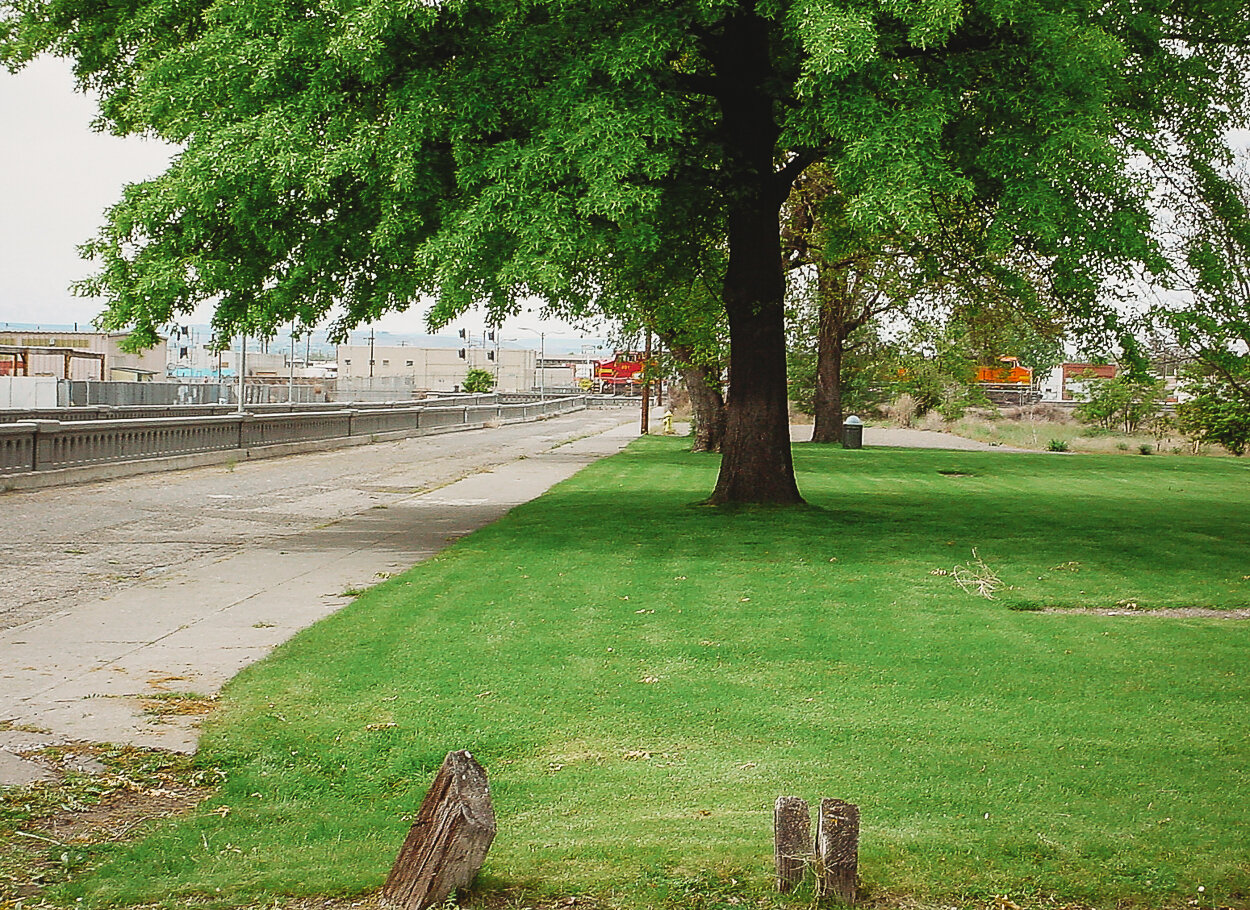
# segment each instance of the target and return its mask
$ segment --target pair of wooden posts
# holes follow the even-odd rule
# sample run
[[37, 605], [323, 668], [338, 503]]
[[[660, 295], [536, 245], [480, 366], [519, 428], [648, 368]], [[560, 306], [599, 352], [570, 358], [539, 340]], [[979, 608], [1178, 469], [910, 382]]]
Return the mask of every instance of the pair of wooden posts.
[[[486, 772], [468, 751], [448, 752], [427, 794], [385, 884], [383, 894], [388, 901], [408, 910], [426, 910], [442, 903], [454, 891], [468, 887], [482, 865], [497, 831]], [[847, 904], [856, 903], [859, 820], [859, 807], [840, 800], [821, 799], [814, 854], [812, 850], [811, 817], [808, 803], [799, 797], [780, 797], [775, 804], [775, 853], [778, 890], [788, 892], [802, 880], [808, 865], [815, 867], [817, 896], [836, 898]]]
[[831, 897], [850, 905], [856, 904], [859, 825], [859, 806], [836, 799], [824, 799], [820, 801], [814, 850], [811, 832], [811, 814], [808, 802], [800, 797], [784, 796], [777, 799], [774, 814], [776, 874], [778, 890], [783, 893], [790, 891], [802, 881], [807, 867], [811, 865], [815, 871], [817, 896], [821, 898]]

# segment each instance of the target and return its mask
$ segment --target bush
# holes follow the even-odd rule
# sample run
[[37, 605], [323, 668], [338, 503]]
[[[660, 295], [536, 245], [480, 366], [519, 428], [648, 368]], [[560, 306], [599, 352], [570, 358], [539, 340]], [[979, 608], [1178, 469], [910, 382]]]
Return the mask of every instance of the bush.
[[1074, 411], [1076, 418], [1109, 431], [1121, 426], [1125, 433], [1134, 433], [1141, 425], [1150, 421], [1159, 414], [1166, 395], [1164, 383], [1161, 379], [1123, 374], [1112, 378], [1090, 377], [1087, 373], [1084, 379], [1087, 391], [1083, 400]]
[[1139, 453], [1142, 455], [1150, 455], [1154, 453], [1154, 447], [1150, 444], [1140, 444], [1139, 447]]
[[1060, 439], [1051, 439], [1047, 444], [1047, 451], [1054, 452], [1067, 452], [1069, 447], [1067, 442]]
[[494, 375], [487, 370], [479, 368], [471, 368], [468, 372], [462, 385], [466, 392], [475, 393], [484, 393], [489, 392], [494, 388], [495, 380]]
[[1214, 443], [1222, 446], [1233, 455], [1242, 456], [1250, 446], [1250, 404], [1236, 396], [1236, 391], [1213, 377], [1197, 385], [1192, 399], [1178, 406], [1177, 417], [1181, 431], [1194, 443], [1195, 452], [1202, 443]]

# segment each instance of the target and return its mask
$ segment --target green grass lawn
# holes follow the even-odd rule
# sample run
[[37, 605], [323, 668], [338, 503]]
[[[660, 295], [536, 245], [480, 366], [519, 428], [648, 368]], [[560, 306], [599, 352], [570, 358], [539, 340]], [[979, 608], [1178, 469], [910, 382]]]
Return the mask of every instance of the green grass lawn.
[[[862, 806], [861, 876], [869, 897], [883, 904], [965, 906], [1004, 897], [1027, 908], [1074, 902], [1099, 907], [1250, 907], [1250, 622], [1218, 617], [1148, 615], [1153, 608], [1245, 608], [1250, 600], [1250, 467], [1238, 461], [795, 447], [797, 471], [811, 508], [720, 510], [694, 504], [714, 486], [717, 458], [688, 454], [680, 440], [646, 438], [425, 564], [372, 590], [234, 680], [206, 729], [200, 760], [229, 774], [222, 791], [193, 818], [163, 823], [144, 842], [111, 849], [98, 870], [53, 894], [79, 906], [203, 897], [229, 905], [289, 894], [350, 894], [379, 887], [434, 771], [448, 750], [469, 748], [489, 770], [499, 829], [475, 898], [494, 906], [579, 894], [604, 907], [811, 906], [811, 893], [770, 897], [772, 802], [781, 794], [842, 797]], [[965, 592], [947, 572], [972, 560], [973, 550], [1000, 581], [993, 600]], [[1041, 612], [1042, 608], [1111, 608], [1136, 603], [1132, 615]]]

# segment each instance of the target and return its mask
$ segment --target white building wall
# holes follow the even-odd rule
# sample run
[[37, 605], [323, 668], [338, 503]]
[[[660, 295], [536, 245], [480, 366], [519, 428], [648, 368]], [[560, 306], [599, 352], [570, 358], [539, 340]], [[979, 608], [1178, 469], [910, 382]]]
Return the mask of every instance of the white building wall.
[[[452, 391], [461, 386], [469, 369], [476, 368], [486, 370], [496, 377], [496, 388], [501, 391], [530, 391], [536, 384], [536, 351], [501, 349], [497, 352], [498, 360], [490, 358], [497, 353], [493, 348], [469, 347], [463, 349], [447, 348], [422, 348], [403, 346], [374, 346], [372, 372], [370, 368], [370, 349], [368, 345], [341, 345], [338, 349], [338, 375], [340, 379], [394, 378], [410, 380], [413, 388], [437, 391]], [[464, 358], [460, 358], [460, 350], [464, 351]]]
[[[160, 379], [164, 378], [166, 367], [166, 350], [163, 342], [146, 351], [135, 353], [124, 352], [121, 346], [128, 333], [67, 332], [49, 331], [11, 331], [0, 333], [0, 344], [35, 347], [61, 347], [102, 353], [106, 355], [104, 380], [134, 380], [138, 377]], [[62, 377], [65, 359], [56, 355], [31, 355], [30, 374]], [[100, 380], [99, 361], [75, 359], [70, 364], [70, 378], [78, 380]]]
[[58, 381], [55, 377], [33, 376], [2, 376], [0, 380], [0, 408], [34, 409], [39, 408], [56, 408], [58, 404]]

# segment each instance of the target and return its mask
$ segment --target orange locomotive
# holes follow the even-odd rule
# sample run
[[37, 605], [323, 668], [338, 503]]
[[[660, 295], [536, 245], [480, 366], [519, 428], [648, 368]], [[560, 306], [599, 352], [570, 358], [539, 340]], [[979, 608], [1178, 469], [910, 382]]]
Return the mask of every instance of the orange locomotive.
[[998, 360], [1006, 366], [994, 367], [981, 366], [977, 368], [976, 382], [986, 384], [1007, 384], [1028, 386], [1032, 383], [1033, 370], [1021, 366], [1018, 358], [1013, 356], [1002, 356]]

